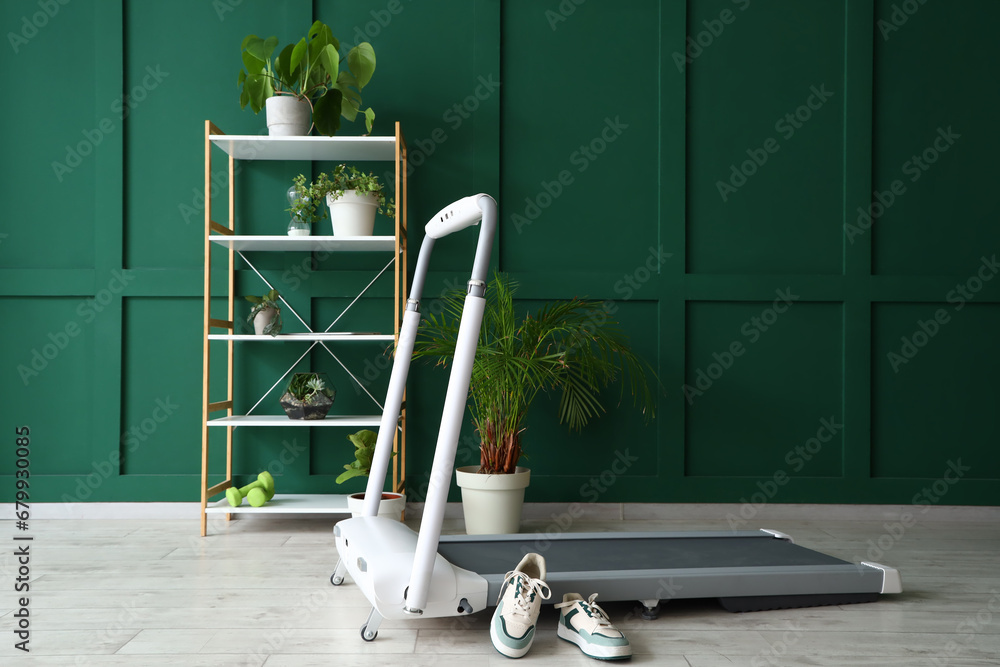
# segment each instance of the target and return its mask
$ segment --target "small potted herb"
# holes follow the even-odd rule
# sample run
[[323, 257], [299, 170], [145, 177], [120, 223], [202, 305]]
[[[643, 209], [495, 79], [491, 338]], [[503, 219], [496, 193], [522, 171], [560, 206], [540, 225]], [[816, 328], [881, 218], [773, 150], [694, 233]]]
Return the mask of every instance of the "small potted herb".
[[310, 372], [306, 373], [295, 373], [280, 400], [280, 404], [290, 418], [312, 420], [325, 418], [333, 404], [336, 392], [324, 374]]
[[[345, 472], [336, 477], [336, 482], [340, 484], [355, 477], [361, 476], [368, 477], [371, 467], [378, 435], [370, 430], [364, 429], [347, 437], [355, 447], [355, 460], [344, 466]], [[378, 514], [399, 520], [405, 507], [405, 495], [397, 493], [383, 492], [381, 498]], [[354, 516], [359, 516], [363, 508], [365, 492], [348, 495], [348, 506]]]
[[261, 297], [251, 295], [244, 298], [254, 304], [247, 319], [248, 322], [253, 322], [256, 335], [268, 335], [275, 336], [280, 333], [282, 326], [279, 303], [280, 295], [277, 290], [272, 289]]
[[307, 184], [305, 176], [300, 174], [293, 179], [293, 185], [287, 190], [287, 196], [290, 206], [287, 210], [291, 215], [288, 231], [288, 236], [306, 236], [311, 235], [311, 228], [312, 224], [324, 218], [326, 214], [325, 209], [322, 205], [322, 195], [316, 195], [312, 184]]
[[395, 213], [395, 204], [393, 198], [386, 195], [387, 189], [375, 173], [365, 173], [352, 166], [341, 164], [335, 168], [331, 174], [321, 173], [311, 186], [311, 196], [317, 198], [325, 196], [329, 207], [334, 236], [370, 236], [373, 232], [376, 212], [392, 217]]

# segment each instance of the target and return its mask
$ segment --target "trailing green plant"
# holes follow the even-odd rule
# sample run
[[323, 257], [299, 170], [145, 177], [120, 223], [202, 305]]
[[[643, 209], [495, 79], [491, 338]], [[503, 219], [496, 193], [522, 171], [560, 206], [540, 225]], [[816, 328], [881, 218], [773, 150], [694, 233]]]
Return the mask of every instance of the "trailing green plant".
[[352, 463], [344, 465], [345, 472], [340, 474], [335, 480], [338, 485], [350, 479], [359, 476], [369, 476], [378, 435], [371, 430], [363, 429], [347, 437], [355, 445], [355, 459]]
[[[486, 305], [470, 382], [470, 409], [473, 425], [480, 437], [480, 473], [497, 474], [514, 473], [522, 452], [523, 421], [534, 399], [542, 390], [561, 392], [557, 418], [575, 432], [605, 410], [598, 393], [621, 378], [623, 395], [627, 384], [634, 402], [649, 419], [655, 415], [655, 401], [646, 378], [647, 364], [631, 351], [628, 341], [617, 321], [610, 318], [600, 303], [576, 299], [549, 303], [523, 318], [517, 317], [513, 298], [518, 285], [505, 274], [495, 273], [488, 286]], [[439, 365], [448, 365], [454, 355], [466, 291], [458, 289], [443, 296], [444, 310], [440, 315], [429, 314], [422, 322], [414, 349], [414, 356], [436, 359]]]
[[272, 55], [279, 41], [274, 35], [265, 39], [249, 34], [241, 43], [241, 55], [243, 66], [238, 75], [241, 108], [248, 106], [257, 114], [264, 108], [266, 99], [276, 95], [291, 95], [307, 101], [311, 105], [315, 126], [322, 135], [333, 136], [339, 130], [341, 116], [353, 123], [359, 112], [364, 114], [367, 130], [371, 132], [375, 114], [370, 107], [361, 112], [362, 100], [360, 92], [369, 82], [376, 67], [375, 54], [370, 42], [362, 42], [351, 49], [343, 59], [339, 54], [340, 42], [333, 36], [330, 27], [320, 21], [315, 21], [305, 36], [296, 43], [286, 45], [273, 62]]
[[323, 195], [318, 195], [314, 188], [312, 183], [306, 184], [306, 179], [304, 175], [300, 174], [293, 178], [294, 200], [291, 204], [290, 208], [286, 209], [292, 216], [295, 221], [306, 223], [314, 223], [326, 218], [326, 208], [323, 204]]
[[331, 174], [321, 173], [312, 184], [310, 192], [313, 197], [324, 197], [329, 193], [334, 201], [343, 196], [345, 191], [354, 190], [360, 195], [369, 193], [374, 195], [377, 202], [379, 212], [391, 217], [395, 215], [395, 204], [394, 199], [386, 194], [387, 190], [380, 178], [373, 173], [362, 172], [353, 166], [341, 164], [335, 167]]
[[282, 328], [281, 309], [279, 305], [280, 294], [276, 289], [272, 289], [261, 297], [255, 296], [245, 296], [246, 300], [254, 304], [247, 319], [248, 322], [252, 323], [257, 314], [268, 309], [274, 309], [276, 312], [274, 319], [264, 328], [263, 333], [275, 336], [280, 333]]
[[331, 399], [334, 399], [334, 393], [321, 377], [316, 373], [296, 373], [293, 376], [286, 390], [294, 398], [303, 403], [313, 403], [321, 394]]

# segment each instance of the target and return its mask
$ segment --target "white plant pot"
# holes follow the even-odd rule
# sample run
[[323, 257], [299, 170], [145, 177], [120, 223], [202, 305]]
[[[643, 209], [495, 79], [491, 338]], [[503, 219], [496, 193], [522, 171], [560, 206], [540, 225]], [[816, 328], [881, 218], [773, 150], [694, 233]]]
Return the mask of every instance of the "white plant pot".
[[[378, 516], [393, 519], [399, 521], [405, 508], [406, 500], [405, 495], [396, 493], [383, 492], [383, 497], [380, 502], [379, 507]], [[356, 493], [348, 496], [348, 507], [353, 517], [359, 517], [363, 511], [364, 499], [364, 493]]]
[[301, 136], [308, 135], [311, 128], [311, 107], [307, 101], [290, 95], [275, 95], [265, 100], [266, 116], [269, 136]]
[[332, 193], [327, 193], [327, 202], [330, 212], [334, 236], [372, 236], [374, 228], [374, 223], [378, 205], [375, 195], [369, 192], [359, 196], [355, 190], [346, 190], [341, 197], [334, 199]]
[[275, 318], [277, 314], [277, 310], [273, 308], [267, 308], [258, 312], [253, 319], [255, 333], [258, 335], [264, 335], [264, 330]]
[[491, 475], [477, 473], [479, 466], [456, 467], [457, 482], [462, 492], [462, 502], [467, 534], [511, 534], [519, 532], [525, 490], [530, 480], [530, 469], [517, 467], [515, 473]]

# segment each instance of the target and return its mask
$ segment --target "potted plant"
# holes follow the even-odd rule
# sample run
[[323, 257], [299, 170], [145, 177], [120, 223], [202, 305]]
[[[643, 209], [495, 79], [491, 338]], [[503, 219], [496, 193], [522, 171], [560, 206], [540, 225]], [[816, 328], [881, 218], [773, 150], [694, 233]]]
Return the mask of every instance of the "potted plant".
[[[632, 352], [626, 336], [599, 303], [576, 299], [549, 303], [523, 318], [515, 314], [514, 298], [518, 283], [498, 272], [491, 278], [470, 385], [470, 409], [473, 425], [480, 439], [480, 465], [457, 468], [456, 472], [462, 493], [467, 533], [517, 533], [525, 489], [530, 479], [530, 471], [517, 465], [523, 454], [523, 423], [529, 407], [542, 390], [560, 393], [558, 417], [572, 431], [579, 431], [594, 417], [605, 411], [597, 391], [621, 380], [648, 418], [654, 416], [655, 402], [646, 378], [647, 365]], [[413, 356], [437, 359], [438, 364], [447, 365], [454, 353], [466, 291], [456, 290], [443, 297], [444, 309], [440, 315], [429, 314], [420, 327]]]
[[331, 174], [321, 173], [312, 185], [311, 195], [315, 198], [325, 196], [330, 212], [334, 236], [369, 236], [373, 234], [376, 211], [392, 217], [396, 211], [393, 197], [386, 195], [387, 189], [375, 173], [365, 173], [352, 166], [341, 164], [335, 168]]
[[304, 419], [309, 420], [324, 419], [332, 406], [336, 393], [335, 389], [329, 382], [325, 375], [321, 373], [308, 372], [294, 374], [280, 400], [280, 404], [291, 419]]
[[246, 300], [254, 304], [246, 320], [253, 323], [256, 335], [268, 335], [275, 336], [279, 334], [282, 328], [281, 311], [279, 304], [280, 295], [277, 290], [272, 289], [260, 297], [252, 295], [244, 296]]
[[290, 206], [287, 210], [291, 215], [291, 219], [288, 229], [288, 236], [304, 236], [311, 235], [311, 228], [312, 224], [322, 219], [327, 214], [321, 204], [323, 197], [317, 196], [311, 183], [307, 185], [305, 176], [300, 174], [293, 179], [293, 185], [287, 190], [287, 196]]
[[[360, 476], [367, 477], [370, 473], [371, 466], [377, 440], [377, 434], [371, 430], [363, 429], [347, 437], [355, 447], [355, 460], [344, 466], [345, 472], [340, 474], [336, 479], [336, 484], [341, 484], [350, 479]], [[397, 493], [383, 492], [381, 498], [378, 515], [400, 520], [405, 506], [405, 495]], [[365, 492], [348, 495], [348, 506], [353, 516], [358, 516], [362, 513]]]
[[[321, 135], [332, 136], [339, 130], [341, 116], [353, 122], [360, 111], [362, 102], [360, 92], [369, 82], [375, 70], [376, 60], [371, 43], [363, 42], [352, 48], [343, 60], [339, 54], [340, 44], [326, 24], [316, 20], [299, 42], [286, 45], [272, 63], [272, 55], [278, 44], [277, 37], [262, 38], [249, 34], [241, 44], [242, 68], [238, 75], [241, 109], [249, 105], [255, 114], [266, 107], [268, 118], [268, 127], [270, 136], [292, 136], [309, 134], [310, 118]], [[372, 108], [364, 109], [367, 131], [371, 132], [375, 115]]]

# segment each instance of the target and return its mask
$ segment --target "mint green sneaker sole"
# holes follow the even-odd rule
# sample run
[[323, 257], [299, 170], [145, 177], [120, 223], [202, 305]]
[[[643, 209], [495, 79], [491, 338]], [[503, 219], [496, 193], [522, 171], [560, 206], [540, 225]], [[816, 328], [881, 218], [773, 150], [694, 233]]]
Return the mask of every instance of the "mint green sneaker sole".
[[589, 657], [599, 660], [611, 661], [612, 660], [623, 660], [631, 658], [632, 654], [632, 650], [630, 645], [617, 646], [602, 646], [589, 643], [584, 640], [579, 634], [568, 628], [564, 624], [560, 622], [558, 626], [557, 633], [558, 637], [563, 640], [577, 645], [583, 653]]
[[494, 647], [498, 652], [506, 657], [516, 659], [524, 656], [529, 650], [533, 641], [534, 636], [534, 632], [531, 632], [531, 636], [528, 640], [525, 646], [518, 648], [510, 646], [502, 641], [497, 632], [497, 622], [491, 618], [490, 629], [491, 640]]

